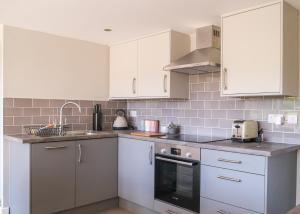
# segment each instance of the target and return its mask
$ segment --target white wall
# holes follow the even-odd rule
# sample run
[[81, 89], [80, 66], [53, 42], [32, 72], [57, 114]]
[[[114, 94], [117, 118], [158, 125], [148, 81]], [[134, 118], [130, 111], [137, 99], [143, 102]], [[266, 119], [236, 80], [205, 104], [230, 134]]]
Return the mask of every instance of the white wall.
[[2, 208], [8, 207], [9, 193], [8, 187], [9, 177], [9, 170], [8, 155], [9, 151], [8, 144], [3, 144], [3, 97], [26, 98], [70, 99], [83, 100], [108, 100], [109, 72], [109, 46], [56, 36], [48, 34], [21, 29], [13, 27], [0, 25], [0, 199], [2, 203], [0, 206], [0, 213], [8, 211]]
[[[298, 150], [297, 157], [297, 204], [300, 204], [300, 150]], [[300, 13], [299, 15], [299, 63], [300, 61]], [[300, 85], [299, 87], [299, 98], [300, 96]], [[299, 84], [300, 82], [300, 74], [299, 76]]]
[[[3, 25], [0, 25], [0, 197], [1, 203], [3, 202], [3, 163], [4, 165], [3, 156], [3, 83], [3, 74], [2, 65], [3, 67], [2, 58], [3, 54], [2, 53], [3, 47], [2, 49], [3, 43], [2, 44], [3, 38]], [[2, 204], [0, 206], [1, 208]]]
[[4, 97], [27, 98], [71, 99], [96, 100], [108, 100], [109, 59], [109, 47], [104, 45], [47, 34], [8, 26], [4, 26]]

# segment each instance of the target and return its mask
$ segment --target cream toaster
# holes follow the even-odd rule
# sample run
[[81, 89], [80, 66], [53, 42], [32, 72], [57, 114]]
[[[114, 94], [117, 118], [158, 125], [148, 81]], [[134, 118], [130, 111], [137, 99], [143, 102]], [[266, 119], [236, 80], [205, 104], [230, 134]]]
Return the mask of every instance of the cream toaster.
[[256, 139], [258, 136], [258, 122], [253, 120], [234, 120], [232, 126], [232, 140], [244, 142], [251, 142], [256, 141]]

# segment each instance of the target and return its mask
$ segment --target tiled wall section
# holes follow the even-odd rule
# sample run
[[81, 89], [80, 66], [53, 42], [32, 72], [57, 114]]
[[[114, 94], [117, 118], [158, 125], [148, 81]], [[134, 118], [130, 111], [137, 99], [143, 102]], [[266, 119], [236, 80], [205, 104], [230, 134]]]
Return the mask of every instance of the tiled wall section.
[[[24, 133], [23, 125], [40, 125], [47, 124], [53, 122], [59, 122], [59, 107], [68, 100], [32, 99], [13, 98], [4, 98], [4, 133], [11, 135]], [[73, 101], [79, 104], [82, 108], [81, 114], [74, 105], [70, 105], [65, 108], [63, 114], [64, 115], [63, 119], [66, 118], [67, 123], [71, 125], [71, 130], [88, 130], [92, 129], [92, 120], [93, 106], [96, 104], [101, 104], [103, 116], [103, 128], [106, 130], [111, 130], [112, 124], [114, 118], [115, 110], [119, 108], [126, 109], [127, 107], [126, 101], [91, 101], [81, 100], [79, 101]]]
[[[128, 110], [136, 110], [138, 114], [138, 118], [130, 118], [137, 127], [141, 127], [141, 120], [146, 119], [159, 119], [164, 127], [171, 121], [181, 125], [181, 133], [204, 135], [214, 135], [222, 137], [230, 137], [231, 131], [231, 124], [234, 119], [251, 119], [258, 120], [261, 126], [264, 130], [264, 138], [269, 141], [276, 142], [300, 144], [300, 123], [298, 126], [292, 125], [278, 126], [267, 123], [267, 117], [269, 113], [277, 113], [300, 112], [300, 101], [296, 98], [270, 97], [240, 98], [228, 98], [220, 97], [220, 73], [208, 74], [194, 75], [190, 76], [190, 100], [137, 100], [127, 101]], [[255, 87], [255, 82], [252, 86]], [[300, 114], [297, 115], [299, 119]]]

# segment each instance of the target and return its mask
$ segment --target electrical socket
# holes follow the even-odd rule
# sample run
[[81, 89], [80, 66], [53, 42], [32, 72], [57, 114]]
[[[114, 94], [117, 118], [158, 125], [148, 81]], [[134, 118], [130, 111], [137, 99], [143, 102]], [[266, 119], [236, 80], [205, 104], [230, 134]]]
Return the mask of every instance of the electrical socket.
[[133, 117], [137, 117], [137, 111], [132, 110], [131, 112], [130, 110], [130, 116]]
[[283, 125], [285, 121], [284, 119], [284, 115], [280, 114], [269, 114], [268, 117], [268, 123], [270, 123], [278, 125]]
[[286, 122], [289, 124], [293, 125], [297, 125], [298, 120], [297, 113], [290, 113], [286, 115], [287, 118]]

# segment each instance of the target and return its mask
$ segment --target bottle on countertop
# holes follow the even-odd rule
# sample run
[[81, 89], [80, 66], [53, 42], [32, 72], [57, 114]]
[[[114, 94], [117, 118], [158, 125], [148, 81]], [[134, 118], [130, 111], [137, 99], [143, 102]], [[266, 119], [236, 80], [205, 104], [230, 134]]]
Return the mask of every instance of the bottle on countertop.
[[93, 130], [96, 131], [102, 131], [102, 117], [101, 106], [100, 104], [96, 104], [94, 107], [93, 116]]

